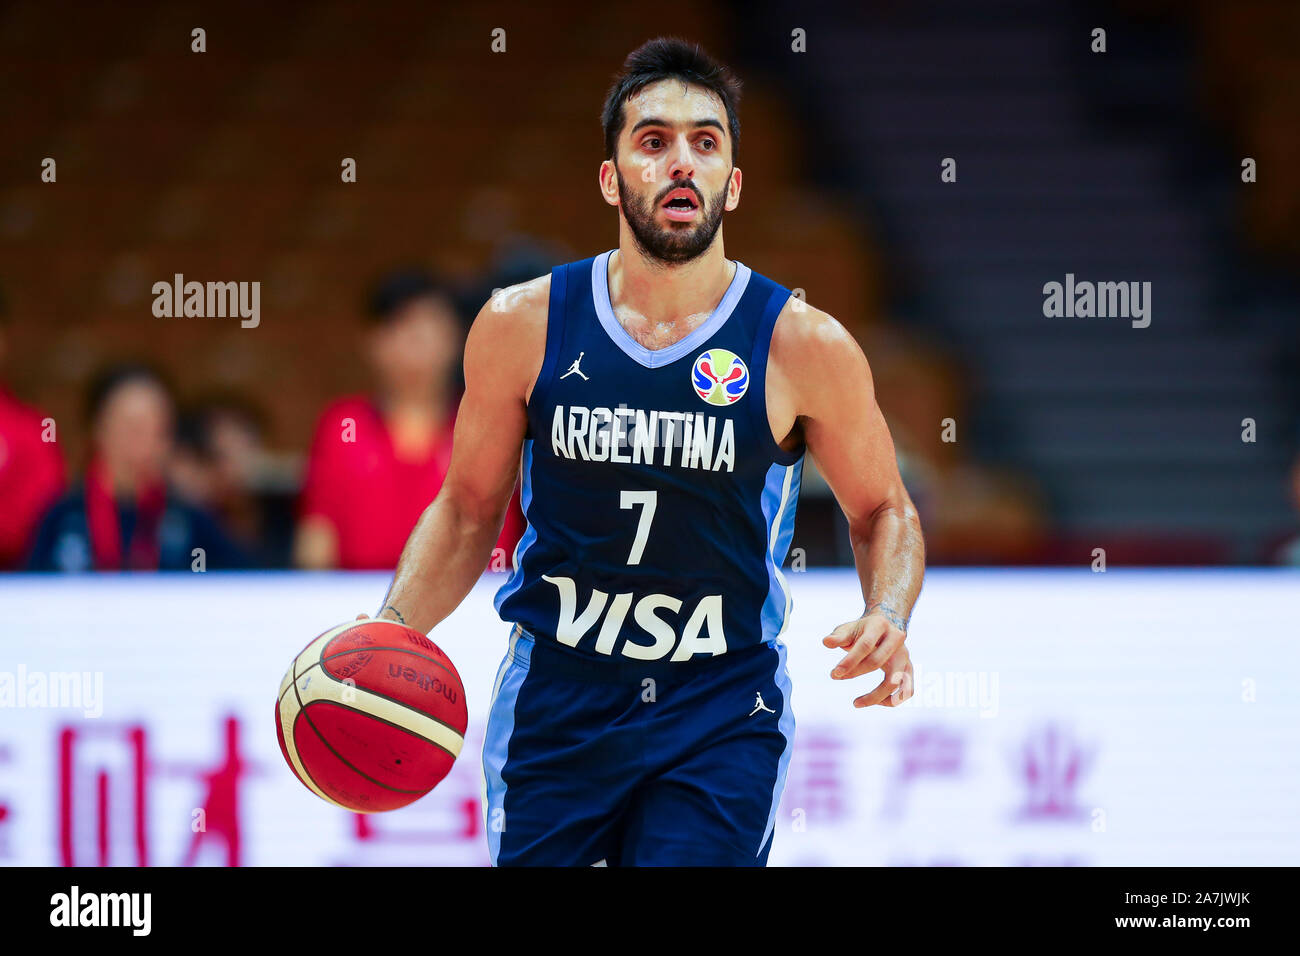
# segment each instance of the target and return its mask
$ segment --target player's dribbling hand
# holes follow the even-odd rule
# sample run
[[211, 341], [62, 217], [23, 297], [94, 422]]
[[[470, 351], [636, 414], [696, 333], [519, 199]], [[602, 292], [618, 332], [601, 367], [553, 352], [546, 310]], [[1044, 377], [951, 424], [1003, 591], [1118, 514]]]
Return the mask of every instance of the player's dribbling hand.
[[[404, 620], [400, 620], [400, 615], [394, 616], [386, 616], [382, 610], [376, 619], [389, 620], [405, 624]], [[370, 615], [363, 612], [356, 616], [355, 620], [361, 620], [370, 619]], [[396, 610], [389, 607], [385, 607], [383, 611]]]
[[846, 649], [847, 653], [831, 672], [832, 679], [848, 680], [879, 670], [884, 670], [884, 678], [876, 688], [854, 700], [854, 707], [861, 708], [874, 705], [897, 706], [914, 695], [914, 676], [910, 657], [904, 643], [907, 633], [879, 609], [875, 609], [862, 617], [839, 626], [822, 641], [825, 647]]

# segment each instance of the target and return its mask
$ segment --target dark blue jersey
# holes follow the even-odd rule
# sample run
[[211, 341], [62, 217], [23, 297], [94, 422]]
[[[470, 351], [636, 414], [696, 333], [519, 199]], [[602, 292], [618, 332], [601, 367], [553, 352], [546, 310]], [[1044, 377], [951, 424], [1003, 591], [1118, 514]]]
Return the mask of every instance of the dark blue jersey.
[[495, 607], [505, 621], [519, 624], [536, 638], [600, 660], [684, 662], [778, 640], [790, 616], [791, 600], [781, 570], [793, 532], [805, 448], [786, 453], [774, 440], [767, 419], [765, 376], [772, 330], [791, 291], [737, 263], [733, 281], [712, 315], [683, 339], [662, 350], [645, 349], [617, 322], [609, 298], [606, 253], [552, 270], [545, 358], [528, 403], [521, 469], [523, 510], [528, 524], [514, 554], [512, 574], [495, 595]]

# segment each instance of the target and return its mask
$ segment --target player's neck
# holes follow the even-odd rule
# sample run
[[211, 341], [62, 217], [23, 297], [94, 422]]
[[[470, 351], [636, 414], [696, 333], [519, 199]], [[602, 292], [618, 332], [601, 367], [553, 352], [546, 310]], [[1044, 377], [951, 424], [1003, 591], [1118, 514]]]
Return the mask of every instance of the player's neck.
[[667, 328], [680, 327], [684, 335], [710, 314], [724, 295], [734, 276], [735, 264], [726, 259], [721, 236], [703, 255], [687, 263], [669, 265], [645, 258], [632, 243], [621, 245], [608, 263], [608, 284], [614, 313], [625, 327]]

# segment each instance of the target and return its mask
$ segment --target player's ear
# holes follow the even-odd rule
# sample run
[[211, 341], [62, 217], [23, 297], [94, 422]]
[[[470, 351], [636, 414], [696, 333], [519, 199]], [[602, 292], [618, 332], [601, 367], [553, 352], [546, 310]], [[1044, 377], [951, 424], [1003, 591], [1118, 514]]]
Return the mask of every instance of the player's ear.
[[609, 205], [616, 207], [619, 203], [619, 190], [617, 176], [613, 160], [607, 159], [599, 166], [598, 181], [602, 196]]
[[742, 173], [739, 167], [733, 167], [728, 183], [727, 195], [724, 209], [729, 212], [732, 211], [738, 207], [740, 197], [742, 181]]

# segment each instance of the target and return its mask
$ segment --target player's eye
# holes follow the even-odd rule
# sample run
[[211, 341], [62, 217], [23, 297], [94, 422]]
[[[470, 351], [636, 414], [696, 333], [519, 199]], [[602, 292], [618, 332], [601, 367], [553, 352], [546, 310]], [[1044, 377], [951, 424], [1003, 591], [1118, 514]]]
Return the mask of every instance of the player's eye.
[[662, 142], [661, 138], [656, 136], [652, 136], [647, 138], [643, 141], [643, 145], [655, 150]]
[[716, 142], [712, 138], [706, 137], [700, 141], [702, 145], [711, 150], [716, 148]]

